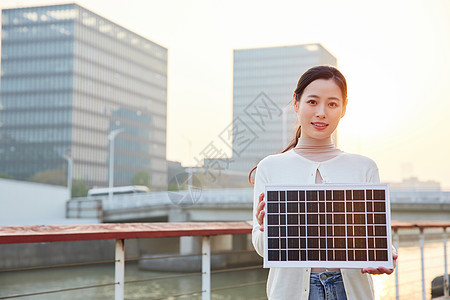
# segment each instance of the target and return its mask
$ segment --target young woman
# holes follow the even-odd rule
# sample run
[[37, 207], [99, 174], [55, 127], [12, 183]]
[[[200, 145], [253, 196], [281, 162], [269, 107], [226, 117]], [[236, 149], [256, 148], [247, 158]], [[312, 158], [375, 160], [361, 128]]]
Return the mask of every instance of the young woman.
[[[331, 135], [336, 129], [341, 118], [345, 115], [347, 102], [347, 86], [345, 78], [336, 68], [328, 66], [317, 66], [308, 70], [301, 76], [293, 96], [293, 107], [298, 117], [299, 126], [295, 137], [288, 147], [281, 153], [264, 158], [249, 174], [249, 181], [256, 168], [254, 187], [254, 208], [252, 240], [257, 253], [262, 256], [264, 252], [263, 231], [264, 209], [265, 204], [263, 192], [266, 184], [294, 185], [329, 183], [379, 183], [378, 169], [374, 161], [364, 156], [345, 153], [335, 147], [331, 141]], [[393, 269], [380, 268], [350, 269], [294, 268], [270, 268], [267, 284], [267, 295], [270, 300], [305, 299], [315, 300], [320, 299], [332, 300], [337, 299], [361, 300], [374, 299], [373, 283], [370, 274], [391, 274]], [[397, 257], [394, 253], [394, 268]]]

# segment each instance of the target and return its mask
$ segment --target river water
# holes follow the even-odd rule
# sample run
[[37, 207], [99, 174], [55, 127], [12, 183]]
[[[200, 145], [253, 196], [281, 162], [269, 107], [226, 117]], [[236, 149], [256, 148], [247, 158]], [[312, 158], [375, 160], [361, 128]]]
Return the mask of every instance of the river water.
[[[399, 275], [399, 298], [407, 300], [422, 299], [422, 287], [421, 258], [420, 249], [417, 244], [413, 245], [404, 245], [400, 244], [398, 251], [399, 255], [397, 271]], [[426, 299], [431, 299], [431, 283], [434, 278], [444, 274], [444, 245], [442, 241], [435, 241], [426, 243], [424, 248], [425, 290]], [[377, 299], [396, 299], [395, 278], [395, 274], [389, 275], [383, 275], [373, 276]], [[448, 243], [447, 244], [447, 259], [450, 263], [450, 253]]]
[[[114, 282], [114, 268], [113, 264], [108, 264], [28, 271], [0, 273], [0, 299], [6, 296], [51, 290], [69, 288]], [[171, 295], [193, 292], [201, 290], [201, 276], [200, 274], [174, 279], [163, 279], [125, 284], [125, 299], [201, 299], [201, 294], [178, 297], [167, 297]], [[398, 266], [400, 299], [410, 300], [422, 299], [420, 248], [416, 245], [404, 244], [399, 247], [399, 262]], [[425, 249], [425, 271], [426, 299], [431, 299], [431, 283], [432, 279], [444, 273], [443, 243], [439, 241], [426, 242]], [[216, 288], [243, 284], [251, 282], [265, 281], [267, 277], [267, 270], [258, 269], [236, 272], [216, 273], [212, 275], [212, 289]], [[114, 286], [105, 287], [93, 288], [28, 297], [22, 297], [19, 299], [83, 299], [114, 299]], [[248, 300], [265, 298], [265, 282], [258, 285], [219, 290], [212, 293], [212, 299]], [[395, 275], [389, 275], [373, 276], [376, 290], [377, 299], [395, 299]], [[175, 274], [139, 270], [136, 263], [127, 263], [126, 268], [126, 281], [131, 281]], [[449, 260], [450, 251], [448, 250], [447, 256]]]
[[[0, 273], [0, 299], [5, 296], [35, 292], [109, 283], [114, 282], [114, 265], [106, 265], [86, 266], [18, 272]], [[171, 295], [201, 291], [201, 274], [172, 279], [165, 279], [125, 284], [125, 299], [149, 299], [165, 297]], [[265, 281], [267, 274], [266, 270], [257, 269], [237, 272], [218, 273], [212, 275], [212, 289], [251, 282]], [[22, 299], [37, 299], [41, 300], [54, 299], [78, 299], [82, 300], [91, 299], [114, 299], [114, 286], [101, 287], [28, 297], [22, 297]], [[227, 289], [214, 292], [211, 299], [257, 299], [265, 296], [265, 283], [254, 286]], [[163, 276], [183, 274], [143, 271], [138, 269], [137, 264], [127, 264], [125, 277], [126, 281], [133, 281]], [[170, 297], [164, 299], [201, 299], [201, 294], [176, 298]]]

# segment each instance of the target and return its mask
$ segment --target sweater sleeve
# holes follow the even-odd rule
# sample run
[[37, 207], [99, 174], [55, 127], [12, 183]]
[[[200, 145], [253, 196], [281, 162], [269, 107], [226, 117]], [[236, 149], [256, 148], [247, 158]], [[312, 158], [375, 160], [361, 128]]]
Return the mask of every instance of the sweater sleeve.
[[[256, 211], [259, 200], [259, 195], [265, 190], [265, 186], [267, 183], [267, 177], [264, 168], [261, 164], [258, 164], [256, 171], [255, 177], [253, 207], [253, 220], [252, 241], [253, 245], [257, 253], [262, 257], [264, 253], [264, 233], [260, 230], [260, 226], [256, 218]], [[264, 202], [266, 199], [264, 196]]]
[[367, 177], [368, 183], [380, 183], [379, 171], [377, 166], [375, 162], [372, 161], [373, 165], [368, 169]]

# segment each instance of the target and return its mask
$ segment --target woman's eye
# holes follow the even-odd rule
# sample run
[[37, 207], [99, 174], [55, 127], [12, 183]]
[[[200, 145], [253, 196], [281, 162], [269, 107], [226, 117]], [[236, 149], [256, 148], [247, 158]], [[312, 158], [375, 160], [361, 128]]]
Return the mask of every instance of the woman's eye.
[[332, 107], [337, 107], [338, 106], [337, 103], [332, 102], [328, 104]]
[[317, 101], [315, 100], [308, 100], [307, 103], [315, 105], [313, 104], [317, 104]]

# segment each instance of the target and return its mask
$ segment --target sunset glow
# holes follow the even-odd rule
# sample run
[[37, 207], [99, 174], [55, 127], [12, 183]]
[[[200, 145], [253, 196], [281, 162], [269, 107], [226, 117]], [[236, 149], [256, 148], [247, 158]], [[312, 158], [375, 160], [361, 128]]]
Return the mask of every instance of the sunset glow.
[[[402, 165], [408, 164], [412, 169], [409, 174], [423, 180], [438, 180], [444, 188], [450, 188], [450, 161], [448, 157], [450, 129], [447, 115], [450, 108], [450, 2], [446, 0], [426, 1], [374, 1], [370, 2], [352, 1], [280, 1], [276, 3], [269, 1], [137, 1], [78, 0], [78, 3], [168, 48], [169, 52], [167, 159], [180, 161], [185, 165], [194, 165], [193, 158], [232, 121], [232, 93], [233, 49], [301, 44], [319, 42], [338, 58], [338, 66], [347, 78], [349, 87], [349, 107], [339, 129], [339, 147], [344, 151], [361, 153], [374, 159], [378, 164], [382, 181], [401, 181], [403, 174]], [[0, 5], [4, 8], [20, 5], [24, 6], [68, 2], [64, 1], [3, 0]]]

